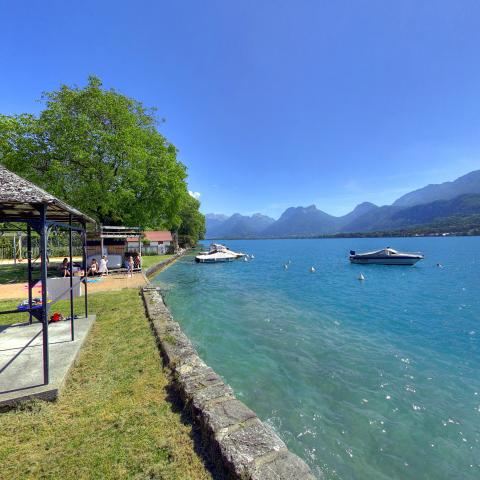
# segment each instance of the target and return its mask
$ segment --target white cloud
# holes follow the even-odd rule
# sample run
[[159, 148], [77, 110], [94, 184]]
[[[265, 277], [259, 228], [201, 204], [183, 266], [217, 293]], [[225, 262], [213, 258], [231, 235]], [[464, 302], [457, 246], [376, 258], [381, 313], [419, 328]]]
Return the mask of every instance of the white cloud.
[[188, 193], [194, 198], [198, 200], [200, 198], [201, 194], [200, 192], [190, 191], [190, 189]]

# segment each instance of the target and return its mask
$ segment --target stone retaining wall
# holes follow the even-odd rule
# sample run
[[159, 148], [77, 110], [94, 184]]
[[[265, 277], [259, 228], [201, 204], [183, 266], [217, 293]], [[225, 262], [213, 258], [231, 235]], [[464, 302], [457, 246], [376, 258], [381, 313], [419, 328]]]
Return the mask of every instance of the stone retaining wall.
[[213, 463], [227, 478], [243, 480], [314, 480], [314, 477], [305, 462], [289, 451], [284, 443], [271, 428], [260, 421], [254, 412], [236, 398], [232, 389], [208, 366], [201, 360], [192, 344], [172, 317], [156, 287], [148, 284], [142, 291], [148, 317], [159, 348], [166, 364], [172, 372], [173, 383], [183, 402], [186, 410], [200, 429], [202, 436], [202, 442]]
[[170, 258], [168, 259], [158, 263], [148, 268], [145, 272], [146, 277], [152, 276], [153, 275], [166, 266], [173, 262], [186, 253], [186, 251], [182, 252], [184, 253], [174, 255]]

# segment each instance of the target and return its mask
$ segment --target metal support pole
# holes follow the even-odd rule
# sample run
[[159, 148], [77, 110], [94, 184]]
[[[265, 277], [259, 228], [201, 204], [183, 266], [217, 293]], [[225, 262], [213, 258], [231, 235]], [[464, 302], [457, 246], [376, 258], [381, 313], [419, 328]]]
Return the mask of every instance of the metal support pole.
[[87, 287], [87, 283], [88, 285], [87, 278], [87, 239], [86, 224], [82, 222], [83, 229], [84, 229], [82, 233], [83, 253], [83, 259], [84, 281], [85, 304], [85, 316], [87, 319], [88, 315], [88, 308]]
[[[72, 251], [73, 247], [72, 240], [72, 229], [70, 228], [69, 231], [69, 266], [70, 288], [70, 308], [71, 330], [71, 340], [74, 341], [74, 306], [73, 283], [73, 264]], [[69, 223], [70, 227], [72, 226], [72, 216], [70, 213], [69, 218]]]
[[39, 205], [40, 219], [40, 251], [41, 271], [42, 293], [42, 325], [43, 347], [43, 366], [44, 384], [49, 384], [49, 355], [48, 332], [48, 317], [49, 311], [47, 285], [48, 270], [47, 261], [47, 243], [48, 235], [46, 221], [47, 205]]
[[18, 232], [18, 255], [21, 262], [23, 260], [22, 253], [22, 233], [20, 232]]
[[29, 224], [27, 227], [27, 250], [28, 272], [28, 294], [29, 316], [29, 323], [32, 324], [32, 311], [31, 313], [32, 305], [32, 289], [33, 285], [32, 272], [32, 251], [31, 232], [31, 228]]
[[17, 263], [17, 251], [16, 242], [17, 234], [15, 233], [13, 237], [13, 257], [14, 265], [18, 264]]
[[104, 244], [103, 231], [101, 228], [100, 233], [100, 241], [101, 251], [100, 256], [102, 257], [104, 254]]

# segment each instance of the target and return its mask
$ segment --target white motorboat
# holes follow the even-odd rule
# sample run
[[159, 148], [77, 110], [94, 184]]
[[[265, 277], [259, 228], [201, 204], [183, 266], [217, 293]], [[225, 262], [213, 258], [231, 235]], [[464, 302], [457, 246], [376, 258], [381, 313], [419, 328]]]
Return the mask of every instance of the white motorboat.
[[350, 257], [349, 255], [350, 262], [360, 264], [371, 264], [394, 265], [413, 265], [424, 258], [424, 255], [420, 253], [414, 253], [400, 252], [389, 247], [388, 247], [381, 250], [363, 253], [357, 253], [354, 251], [350, 251]]
[[196, 263], [209, 263], [226, 262], [235, 260], [239, 258], [245, 257], [245, 254], [243, 253], [234, 252], [224, 245], [218, 244], [210, 244], [210, 251], [200, 252], [195, 258]]

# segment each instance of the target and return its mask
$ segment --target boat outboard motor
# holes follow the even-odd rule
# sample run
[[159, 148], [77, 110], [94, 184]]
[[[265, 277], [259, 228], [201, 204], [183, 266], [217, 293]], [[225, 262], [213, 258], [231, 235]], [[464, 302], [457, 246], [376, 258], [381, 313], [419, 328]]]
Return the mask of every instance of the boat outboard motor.
[[352, 256], [356, 254], [356, 252], [352, 250], [350, 250], [350, 255], [352, 255]]

